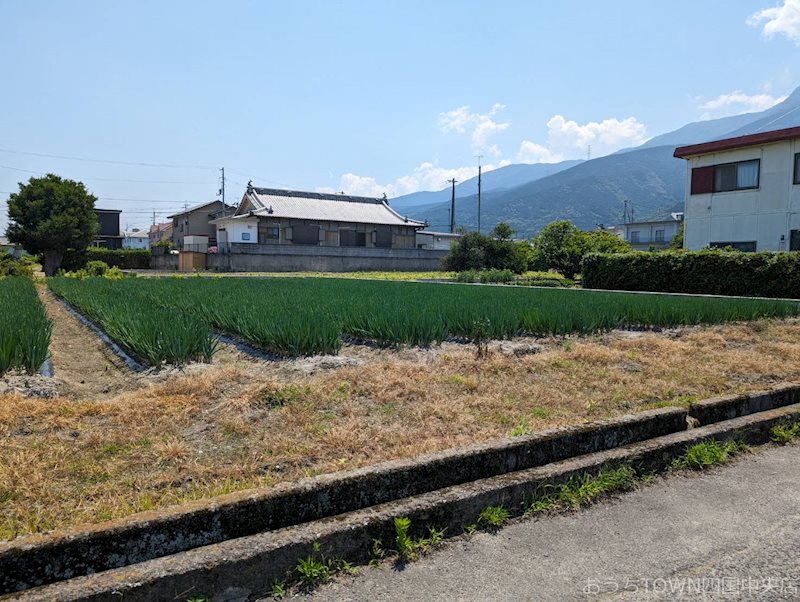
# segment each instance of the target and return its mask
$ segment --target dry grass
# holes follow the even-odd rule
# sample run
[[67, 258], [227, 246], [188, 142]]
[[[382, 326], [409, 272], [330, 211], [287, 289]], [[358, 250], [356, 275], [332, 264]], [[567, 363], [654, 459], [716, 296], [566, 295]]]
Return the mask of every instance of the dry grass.
[[42, 400], [0, 395], [0, 539], [82, 523], [95, 522], [202, 497], [309, 476], [555, 426], [582, 422], [724, 393], [761, 389], [781, 381], [800, 380], [800, 322], [792, 320], [682, 330], [669, 333], [615, 333], [600, 337], [547, 341], [547, 352], [518, 358], [493, 352], [485, 359], [476, 359], [471, 348], [452, 345], [426, 352], [376, 352], [366, 364], [305, 376], [250, 362], [213, 367], [100, 400]]

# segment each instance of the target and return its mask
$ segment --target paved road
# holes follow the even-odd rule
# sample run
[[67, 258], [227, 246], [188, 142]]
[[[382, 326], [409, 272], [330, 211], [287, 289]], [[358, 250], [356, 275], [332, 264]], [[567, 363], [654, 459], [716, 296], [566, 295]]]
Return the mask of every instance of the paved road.
[[362, 569], [356, 576], [343, 578], [318, 590], [311, 598], [316, 601], [453, 600], [457, 601], [520, 600], [800, 600], [800, 446], [764, 448], [732, 465], [698, 476], [670, 476], [642, 489], [574, 514], [517, 522], [494, 534], [480, 533], [469, 539], [451, 540], [440, 549], [399, 571], [390, 567]]

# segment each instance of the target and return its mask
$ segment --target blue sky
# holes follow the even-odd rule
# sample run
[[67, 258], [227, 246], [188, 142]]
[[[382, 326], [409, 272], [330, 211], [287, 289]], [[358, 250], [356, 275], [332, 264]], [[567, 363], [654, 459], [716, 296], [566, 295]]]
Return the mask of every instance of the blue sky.
[[[226, 166], [228, 199], [239, 200], [249, 178], [259, 185], [392, 196], [417, 190], [443, 188], [449, 176], [462, 180], [474, 173], [477, 153], [488, 166], [586, 157], [587, 145], [597, 157], [696, 120], [766, 108], [800, 85], [800, 0], [614, 1], [433, 1], [117, 2], [0, 0], [0, 227], [4, 226], [6, 195], [34, 173], [52, 172], [84, 181], [103, 207], [123, 208], [123, 225], [144, 227], [183, 205], [214, 199], [218, 188], [218, 167]], [[110, 161], [74, 161], [55, 156]]]

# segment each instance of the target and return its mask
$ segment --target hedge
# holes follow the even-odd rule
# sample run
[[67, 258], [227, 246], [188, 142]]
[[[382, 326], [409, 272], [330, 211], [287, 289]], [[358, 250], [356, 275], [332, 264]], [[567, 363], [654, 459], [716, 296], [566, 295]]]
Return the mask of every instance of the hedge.
[[800, 252], [769, 252], [749, 253], [713, 250], [695, 252], [677, 251], [653, 252], [637, 252], [610, 254], [591, 253], [585, 256], [582, 263], [582, 283], [584, 288], [742, 296], [800, 298]]
[[117, 267], [123, 269], [149, 269], [151, 252], [143, 249], [108, 249], [91, 247], [82, 251], [70, 250], [64, 256], [61, 268], [67, 271], [76, 271], [80, 269], [85, 269], [88, 261], [102, 261], [110, 267]]

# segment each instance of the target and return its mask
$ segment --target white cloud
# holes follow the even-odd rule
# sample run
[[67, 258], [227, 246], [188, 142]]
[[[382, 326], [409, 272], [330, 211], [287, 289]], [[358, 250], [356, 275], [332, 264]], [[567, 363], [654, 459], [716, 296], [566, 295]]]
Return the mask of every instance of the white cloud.
[[751, 112], [762, 111], [767, 109], [781, 102], [787, 98], [786, 96], [775, 97], [769, 94], [759, 94], [749, 95], [740, 90], [737, 90], [729, 94], [723, 94], [713, 99], [698, 105], [698, 109], [704, 112], [702, 116], [703, 119], [708, 119]]
[[[478, 171], [477, 165], [464, 167], [446, 168], [432, 162], [425, 162], [415, 167], [411, 174], [402, 176], [389, 183], [380, 183], [373, 177], [347, 173], [341, 176], [338, 191], [330, 188], [318, 188], [317, 192], [344, 192], [348, 194], [375, 197], [380, 197], [385, 193], [389, 199], [423, 190], [439, 190], [446, 187], [449, 179], [455, 178], [459, 183], [476, 176]], [[502, 160], [495, 164], [488, 164], [483, 166], [483, 173], [511, 164], [510, 160]]]
[[773, 7], [761, 10], [757, 12], [747, 19], [747, 24], [756, 27], [760, 27], [763, 23], [762, 34], [771, 39], [775, 34], [780, 34], [795, 42], [796, 45], [800, 46], [800, 0], [783, 0], [783, 3]]
[[522, 163], [556, 163], [565, 159], [562, 154], [555, 153], [545, 146], [539, 144], [528, 140], [523, 140], [517, 156], [517, 160]]
[[470, 112], [470, 106], [462, 106], [450, 111], [440, 113], [438, 119], [440, 130], [444, 133], [453, 132], [464, 134], [471, 131], [472, 149], [474, 153], [484, 152], [497, 156], [502, 155], [496, 145], [487, 146], [489, 138], [511, 126], [509, 122], [498, 122], [493, 118], [506, 107], [500, 103], [495, 103], [489, 112], [484, 114]]
[[548, 138], [546, 145], [527, 140], [522, 141], [517, 157], [518, 161], [526, 163], [544, 162], [551, 163], [565, 160], [585, 157], [590, 145], [592, 156], [604, 156], [622, 148], [639, 145], [648, 139], [646, 127], [633, 116], [622, 120], [614, 118], [605, 119], [599, 122], [589, 122], [582, 125], [573, 120], [566, 120], [562, 115], [555, 115], [547, 122]]

